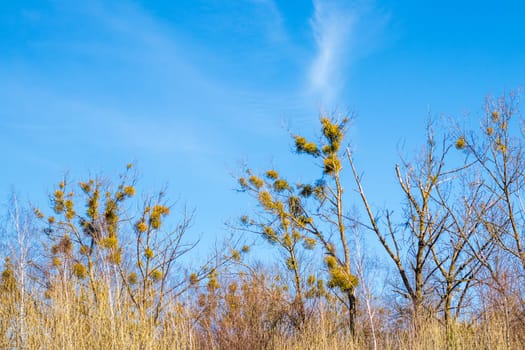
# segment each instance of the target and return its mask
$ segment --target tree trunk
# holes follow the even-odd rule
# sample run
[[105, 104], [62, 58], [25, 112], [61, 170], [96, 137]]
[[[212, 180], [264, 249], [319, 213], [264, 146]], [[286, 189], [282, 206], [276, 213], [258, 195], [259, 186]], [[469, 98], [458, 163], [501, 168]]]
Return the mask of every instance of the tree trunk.
[[356, 336], [356, 325], [357, 311], [356, 298], [353, 290], [347, 292], [348, 301], [349, 319], [349, 327], [352, 338]]

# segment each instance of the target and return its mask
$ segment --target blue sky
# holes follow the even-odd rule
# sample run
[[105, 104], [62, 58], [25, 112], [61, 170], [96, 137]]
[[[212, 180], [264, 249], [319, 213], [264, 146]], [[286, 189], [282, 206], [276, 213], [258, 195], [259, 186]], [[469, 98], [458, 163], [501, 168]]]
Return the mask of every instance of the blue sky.
[[412, 154], [423, 141], [426, 117], [445, 114], [460, 117], [480, 114], [485, 96], [522, 87], [525, 81], [525, 30], [522, 19], [525, 8], [521, 1], [350, 1], [334, 0], [294, 1], [261, 0], [95, 1], [0, 1], [0, 142], [4, 167], [0, 175], [0, 196], [6, 199], [13, 186], [24, 199], [41, 204], [66, 171], [75, 180], [94, 174], [116, 175], [129, 161], [135, 161], [141, 175], [141, 188], [150, 192], [168, 183], [170, 196], [197, 209], [193, 233], [212, 239], [225, 235], [224, 222], [238, 216], [252, 201], [237, 192], [235, 178], [244, 163], [261, 170], [274, 166], [293, 179], [314, 179], [320, 171], [292, 155], [289, 131], [315, 135], [319, 111], [351, 111], [357, 114], [350, 131], [351, 142], [373, 203], [378, 207], [395, 202], [395, 183], [393, 168], [399, 153]]

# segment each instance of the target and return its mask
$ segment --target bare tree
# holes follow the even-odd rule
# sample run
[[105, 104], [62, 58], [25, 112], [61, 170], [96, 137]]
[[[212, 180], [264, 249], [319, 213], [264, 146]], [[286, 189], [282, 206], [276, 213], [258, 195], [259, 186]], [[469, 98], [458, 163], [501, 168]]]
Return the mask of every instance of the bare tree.
[[480, 218], [489, 208], [492, 196], [486, 194], [483, 181], [477, 176], [470, 178], [467, 171], [462, 171], [460, 176], [449, 182], [447, 187], [438, 184], [433, 198], [436, 202], [448, 215], [448, 222], [441, 238], [431, 248], [432, 256], [439, 275], [435, 277], [437, 301], [436, 310], [441, 311], [445, 322], [447, 326], [457, 320], [465, 304], [469, 289], [478, 279], [479, 271], [484, 266], [480, 258], [490, 256], [494, 248], [494, 242], [491, 237], [485, 234], [483, 222]]
[[25, 319], [26, 311], [30, 304], [28, 297], [31, 291], [27, 289], [29, 285], [29, 272], [34, 254], [34, 234], [36, 230], [33, 223], [33, 216], [29, 209], [22, 206], [15, 192], [12, 192], [7, 204], [7, 216], [4, 223], [3, 232], [6, 247], [9, 254], [6, 258], [6, 264], [3, 276], [11, 280], [16, 291], [15, 296], [17, 308], [14, 316], [16, 319], [16, 329], [13, 333], [16, 337], [14, 344], [19, 347], [22, 347], [25, 341], [26, 328]]
[[[396, 224], [394, 212], [390, 210], [384, 211], [385, 221], [381, 223], [378, 216], [373, 212], [349, 149], [347, 149], [347, 156], [353, 172], [358, 191], [368, 218], [367, 223], [361, 223], [374, 232], [395, 266], [403, 287], [397, 291], [410, 300], [413, 321], [416, 327], [425, 314], [434, 313], [438, 307], [444, 310], [446, 320], [450, 319], [451, 303], [456, 293], [460, 294], [456, 308], [458, 315], [465, 294], [479, 265], [474, 264], [475, 259], [473, 254], [468, 253], [468, 248], [473, 247], [468, 242], [475, 233], [478, 223], [466, 218], [479, 201], [475, 196], [464, 203], [463, 214], [458, 212], [449, 195], [455, 190], [451, 183], [460, 176], [469, 165], [464, 162], [451, 166], [446, 164], [447, 158], [454, 147], [445, 136], [437, 147], [433, 127], [430, 123], [427, 129], [427, 142], [421, 157], [412, 163], [403, 162], [403, 166], [396, 165], [395, 170], [396, 177], [403, 194], [405, 206], [399, 223]], [[433, 296], [438, 293], [440, 300], [436, 305], [433, 301]]]
[[513, 92], [505, 96], [495, 99], [488, 97], [485, 104], [485, 115], [482, 121], [480, 133], [458, 129], [458, 142], [468, 155], [472, 157], [477, 162], [485, 179], [484, 184], [486, 190], [492, 194], [494, 202], [492, 206], [494, 210], [499, 211], [500, 215], [494, 215], [493, 211], [488, 215], [484, 215], [484, 223], [502, 249], [519, 261], [522, 267], [522, 277], [525, 270], [525, 235], [525, 208], [523, 204], [522, 192], [525, 188], [525, 176], [523, 172], [525, 165], [525, 156], [522, 139], [512, 127], [519, 115], [519, 107], [520, 93]]
[[360, 282], [358, 289], [360, 292], [360, 299], [364, 304], [367, 318], [370, 326], [370, 330], [372, 337], [373, 350], [378, 350], [378, 338], [376, 330], [376, 323], [375, 316], [377, 309], [373, 306], [374, 296], [374, 292], [370, 285], [366, 275], [366, 269], [367, 261], [365, 261], [365, 254], [362, 249], [361, 244], [361, 239], [360, 232], [361, 228], [357, 220], [351, 228], [355, 237], [353, 237], [355, 248], [355, 270]]

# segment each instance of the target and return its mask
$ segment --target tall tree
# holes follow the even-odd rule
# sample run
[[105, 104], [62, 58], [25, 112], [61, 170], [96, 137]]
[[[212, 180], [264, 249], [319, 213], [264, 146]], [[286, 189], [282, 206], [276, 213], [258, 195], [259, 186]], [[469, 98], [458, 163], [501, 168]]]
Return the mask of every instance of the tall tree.
[[[342, 159], [344, 148], [342, 148], [349, 119], [345, 117], [340, 119], [321, 116], [320, 121], [322, 135], [318, 142], [313, 142], [300, 135], [293, 136], [296, 153], [312, 157], [322, 168], [321, 177], [311, 183], [299, 183], [292, 187], [273, 170], [266, 173], [266, 177], [274, 183], [263, 182], [259, 177], [240, 178], [242, 188], [252, 191], [257, 191], [258, 202], [268, 216], [262, 221], [258, 221], [268, 238], [277, 242], [284, 247], [295, 247], [300, 238], [308, 246], [312, 246], [315, 242], [319, 244], [325, 256], [324, 260], [328, 271], [328, 279], [327, 286], [334, 290], [336, 295], [348, 311], [348, 326], [352, 334], [356, 332], [356, 303], [355, 289], [359, 282], [352, 269], [352, 255], [350, 249], [343, 199], [344, 189], [342, 183]], [[272, 231], [266, 231], [268, 222], [278, 223], [280, 235], [274, 238]], [[293, 250], [289, 249], [291, 267], [294, 269]], [[268, 191], [272, 187], [274, 192], [278, 192], [278, 196], [274, 196]], [[290, 246], [287, 242], [288, 236], [291, 240]]]
[[[92, 178], [74, 185], [66, 180], [61, 181], [51, 197], [51, 203], [53, 214], [46, 217], [40, 210], [35, 210], [38, 217], [46, 221], [47, 226], [44, 231], [51, 241], [48, 251], [51, 264], [49, 283], [50, 289], [62, 287], [56, 283], [67, 282], [75, 278], [78, 285], [87, 288], [96, 303], [106, 302], [112, 307], [117, 307], [117, 301], [124, 292], [128, 299], [142, 317], [158, 321], [167, 297], [176, 297], [214, 272], [216, 267], [212, 258], [190, 275], [179, 262], [182, 255], [194, 248], [196, 243], [188, 242], [185, 238], [192, 216], [184, 211], [179, 221], [173, 224], [168, 221], [172, 209], [165, 201], [165, 191], [160, 191], [156, 196], [146, 195], [141, 203], [130, 201], [136, 194], [135, 177], [132, 173], [131, 163], [120, 177], [116, 187], [110, 181], [99, 178]], [[225, 261], [221, 258], [216, 260], [218, 264]]]

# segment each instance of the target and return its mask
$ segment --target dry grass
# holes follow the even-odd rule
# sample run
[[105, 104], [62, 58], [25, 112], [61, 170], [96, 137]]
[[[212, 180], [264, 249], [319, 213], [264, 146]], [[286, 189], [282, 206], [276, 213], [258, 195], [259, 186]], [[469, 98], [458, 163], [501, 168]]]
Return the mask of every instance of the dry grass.
[[184, 310], [176, 305], [166, 305], [165, 314], [161, 322], [154, 323], [151, 318], [139, 316], [131, 304], [108, 293], [97, 303], [83, 290], [78, 288], [71, 282], [59, 291], [48, 293], [45, 298], [40, 292], [28, 293], [25, 297], [22, 305], [20, 294], [3, 292], [0, 308], [1, 331], [0, 336], [0, 349], [7, 349], [125, 349], [188, 349], [195, 348], [192, 337], [193, 331], [188, 317], [184, 317]]
[[[260, 290], [245, 288], [236, 300], [238, 313], [233, 316], [231, 308], [226, 314], [217, 307], [207, 320], [207, 328], [196, 322], [197, 315], [195, 307], [172, 303], [166, 305], [161, 321], [153, 323], [152, 318], [140, 317], [131, 304], [117, 293], [103, 293], [98, 303], [72, 280], [67, 282], [60, 291], [49, 292], [45, 298], [39, 289], [30, 290], [23, 296], [17, 291], [3, 289], [0, 304], [0, 348], [7, 349], [176, 349], [331, 349], [341, 350], [374, 349], [373, 340], [365, 327], [359, 328], [357, 337], [353, 338], [339, 327], [337, 314], [330, 310], [320, 311], [299, 330], [282, 325], [274, 328], [264, 328], [270, 314], [275, 316], [278, 303], [270, 304], [262, 293], [258, 299], [253, 298]], [[416, 350], [439, 349], [521, 349], [525, 330], [517, 325], [512, 328], [498, 315], [493, 314], [481, 322], [455, 325], [448, 331], [437, 321], [426, 322], [417, 333], [401, 328], [382, 326], [378, 332], [377, 349], [412, 349]], [[215, 294], [219, 304], [225, 302], [219, 294]], [[265, 329], [267, 334], [260, 336]]]
[[[485, 349], [489, 350], [504, 349], [523, 349], [523, 342], [517, 334], [508, 340], [505, 335], [506, 331], [497, 320], [492, 320], [489, 324], [477, 327], [458, 325], [448, 332], [438, 322], [432, 322], [422, 329], [421, 329], [418, 336], [412, 332], [402, 331], [382, 334], [377, 340], [377, 349], [399, 349], [422, 350], [455, 349], [472, 350]], [[330, 326], [319, 324], [292, 338], [281, 338], [275, 342], [275, 349], [291, 350], [308, 349], [351, 350], [374, 349], [373, 340], [361, 334], [354, 339], [347, 335], [342, 334], [332, 335]], [[521, 333], [523, 337], [523, 328]]]

